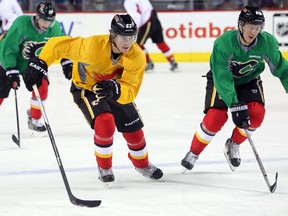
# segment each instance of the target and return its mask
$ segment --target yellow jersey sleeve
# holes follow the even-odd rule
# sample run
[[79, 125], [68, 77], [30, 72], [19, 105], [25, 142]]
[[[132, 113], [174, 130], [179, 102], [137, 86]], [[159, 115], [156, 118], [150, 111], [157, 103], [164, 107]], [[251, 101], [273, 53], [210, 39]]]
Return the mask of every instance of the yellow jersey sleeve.
[[139, 91], [145, 71], [146, 61], [145, 55], [140, 47], [135, 42], [127, 53], [121, 54], [117, 61], [112, 60], [112, 53], [110, 37], [109, 35], [97, 35], [86, 38], [78, 37], [72, 38], [68, 36], [54, 37], [48, 40], [48, 41], [41, 51], [39, 58], [46, 62], [49, 67], [55, 60], [62, 58], [66, 58], [73, 61], [72, 81], [77, 87], [91, 91], [94, 84], [102, 80], [115, 79], [120, 83], [121, 94], [117, 102], [124, 104], [132, 102], [136, 97]]

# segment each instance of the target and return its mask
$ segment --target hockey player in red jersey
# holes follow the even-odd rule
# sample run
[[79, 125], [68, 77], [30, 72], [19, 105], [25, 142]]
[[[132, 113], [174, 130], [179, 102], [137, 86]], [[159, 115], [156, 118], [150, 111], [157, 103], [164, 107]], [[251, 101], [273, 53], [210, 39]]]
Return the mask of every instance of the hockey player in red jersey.
[[53, 63], [57, 58], [68, 58], [74, 61], [72, 79], [71, 92], [75, 102], [81, 110], [90, 126], [94, 131], [95, 155], [99, 170], [99, 179], [103, 182], [114, 182], [114, 176], [112, 168], [113, 139], [115, 128], [122, 134], [127, 143], [129, 150], [128, 156], [137, 171], [143, 175], [152, 179], [157, 179], [161, 178], [163, 174], [161, 170], [149, 162], [146, 142], [142, 128], [143, 124], [140, 114], [134, 102], [140, 88], [145, 70], [145, 55], [135, 41], [137, 33], [137, 26], [130, 15], [120, 15], [116, 14], [112, 20], [110, 34], [102, 35], [97, 35], [86, 38], [79, 37], [73, 38], [65, 36], [50, 39], [44, 47], [39, 58], [30, 61], [27, 71], [23, 76], [27, 89], [31, 91], [33, 85], [38, 83], [47, 71], [47, 67]]
[[124, 6], [125, 10], [132, 16], [136, 23], [139, 29], [137, 40], [137, 42], [143, 50], [146, 55], [146, 60], [147, 64], [146, 67], [146, 71], [153, 71], [154, 67], [154, 64], [150, 57], [148, 52], [144, 46], [148, 38], [151, 38], [153, 43], [156, 43], [157, 46], [161, 51], [170, 64], [171, 65], [170, 70], [173, 71], [178, 71], [178, 65], [175, 60], [174, 55], [167, 43], [164, 40], [163, 31], [160, 20], [158, 18], [157, 14], [149, 0], [124, 0]]
[[228, 163], [233, 171], [241, 164], [241, 159], [239, 151], [239, 147], [247, 138], [244, 128], [250, 134], [254, 133], [262, 124], [265, 114], [265, 102], [262, 81], [260, 75], [264, 71], [266, 62], [272, 74], [279, 78], [286, 92], [288, 92], [288, 61], [284, 58], [279, 50], [278, 42], [274, 36], [262, 30], [265, 23], [265, 19], [263, 13], [259, 8], [247, 6], [242, 9], [238, 19], [238, 30], [227, 31], [215, 40], [210, 61], [211, 70], [207, 73], [207, 80], [204, 116], [203, 120], [194, 135], [189, 151], [181, 162], [182, 166], [189, 170], [193, 168], [195, 163], [202, 151], [206, 148], [213, 138], [221, 129], [228, 119], [228, 108], [231, 113], [232, 119], [235, 125], [231, 137], [227, 139], [224, 149], [224, 153]]

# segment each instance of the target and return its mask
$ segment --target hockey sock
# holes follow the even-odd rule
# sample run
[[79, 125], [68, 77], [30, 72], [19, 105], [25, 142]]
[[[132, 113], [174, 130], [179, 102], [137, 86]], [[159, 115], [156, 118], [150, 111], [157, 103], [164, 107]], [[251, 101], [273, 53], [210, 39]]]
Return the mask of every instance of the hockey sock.
[[160, 42], [162, 43], [157, 43], [158, 48], [162, 51], [163, 54], [170, 63], [174, 60], [173, 54], [166, 42]]
[[144, 168], [148, 166], [148, 152], [146, 147], [146, 143], [143, 131], [144, 130], [140, 129], [139, 130], [132, 132], [126, 133], [122, 133], [122, 134], [126, 141], [129, 149], [128, 157], [132, 162], [135, 167], [140, 168]]
[[191, 145], [190, 149], [193, 154], [199, 155], [207, 146], [211, 141], [217, 132], [220, 131], [223, 126], [226, 122], [228, 118], [227, 111], [224, 109], [218, 109], [210, 108], [204, 118], [198, 129], [194, 135]]
[[265, 113], [265, 109], [263, 105], [257, 102], [250, 102], [246, 105], [248, 105], [248, 110], [250, 118], [250, 128], [251, 128], [255, 129], [260, 127], [264, 119]]
[[[34, 92], [32, 92], [32, 98], [30, 100], [30, 114], [32, 118], [36, 119], [40, 119], [42, 115], [41, 113], [40, 106], [36, 98], [36, 96]], [[44, 106], [45, 106], [46, 100], [48, 96], [48, 81], [45, 79], [42, 80], [42, 84], [39, 88], [39, 92], [41, 100]]]
[[[251, 136], [257, 128], [260, 127], [264, 119], [265, 113], [265, 109], [263, 105], [257, 102], [250, 102], [246, 105], [248, 105], [248, 110], [250, 118], [250, 125], [249, 130]], [[244, 130], [237, 127], [234, 128], [231, 138], [236, 144], [240, 144], [244, 142], [247, 138]]]
[[0, 105], [3, 103], [4, 99], [5, 98], [0, 98]]
[[107, 169], [112, 167], [113, 142], [113, 138], [115, 130], [115, 124], [113, 115], [110, 113], [103, 113], [96, 117], [94, 124], [94, 132], [95, 130], [94, 138], [95, 150], [94, 152], [98, 166], [102, 168]]
[[144, 46], [145, 45], [140, 45], [140, 46], [144, 53], [146, 58], [146, 62], [147, 64], [150, 60], [150, 57], [148, 52]]

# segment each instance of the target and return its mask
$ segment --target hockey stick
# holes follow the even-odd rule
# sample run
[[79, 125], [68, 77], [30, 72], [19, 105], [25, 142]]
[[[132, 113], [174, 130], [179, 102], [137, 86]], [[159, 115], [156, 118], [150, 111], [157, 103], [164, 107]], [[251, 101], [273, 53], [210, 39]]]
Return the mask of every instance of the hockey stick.
[[42, 103], [38, 89], [36, 85], [33, 85], [33, 89], [37, 99], [38, 103], [39, 103], [43, 118], [44, 118], [45, 125], [47, 129], [50, 139], [56, 158], [65, 186], [67, 192], [70, 200], [72, 204], [80, 206], [92, 207], [96, 207], [100, 205], [101, 204], [101, 200], [82, 200], [77, 198], [72, 194], [65, 172], [60, 156], [60, 155], [57, 148], [54, 137], [52, 133], [44, 107]]
[[17, 83], [15, 82], [13, 83], [15, 95], [15, 105], [16, 113], [17, 127], [18, 139], [13, 133], [12, 135], [12, 139], [14, 142], [14, 144], [15, 142], [20, 149], [20, 135], [19, 120], [18, 108], [17, 91], [16, 86], [17, 88]]
[[272, 186], [270, 183], [267, 174], [260, 158], [253, 141], [249, 132], [247, 129], [244, 129], [245, 133], [252, 148], [252, 149], [257, 161], [263, 176], [268, 187], [270, 192], [273, 193], [276, 189], [277, 186], [278, 172], [276, 172], [275, 181], [275, 182]]

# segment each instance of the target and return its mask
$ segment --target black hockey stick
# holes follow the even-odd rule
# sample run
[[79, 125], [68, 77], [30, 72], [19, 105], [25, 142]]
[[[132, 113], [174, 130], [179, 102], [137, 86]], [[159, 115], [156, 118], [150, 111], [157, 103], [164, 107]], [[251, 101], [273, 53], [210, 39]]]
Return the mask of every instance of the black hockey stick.
[[252, 149], [257, 161], [263, 176], [268, 187], [270, 192], [272, 193], [276, 190], [278, 177], [278, 172], [276, 172], [275, 181], [273, 185], [270, 184], [267, 174], [260, 158], [253, 141], [249, 132], [247, 129], [244, 129], [245, 132], [249, 142], [252, 148]]
[[16, 90], [17, 84], [15, 83], [13, 83], [15, 95], [15, 103], [16, 115], [17, 123], [17, 127], [18, 139], [13, 133], [12, 138], [12, 139], [14, 142], [14, 144], [15, 142], [20, 149], [20, 133], [19, 120], [18, 107], [17, 92], [17, 88]]
[[70, 200], [74, 205], [90, 207], [96, 207], [100, 205], [101, 204], [101, 200], [82, 200], [77, 198], [72, 194], [65, 172], [60, 156], [59, 152], [57, 148], [55, 140], [50, 127], [46, 113], [40, 97], [38, 89], [36, 85], [33, 85], [33, 89], [40, 107], [44, 120], [50, 139], [56, 158], [65, 186], [67, 192]]

